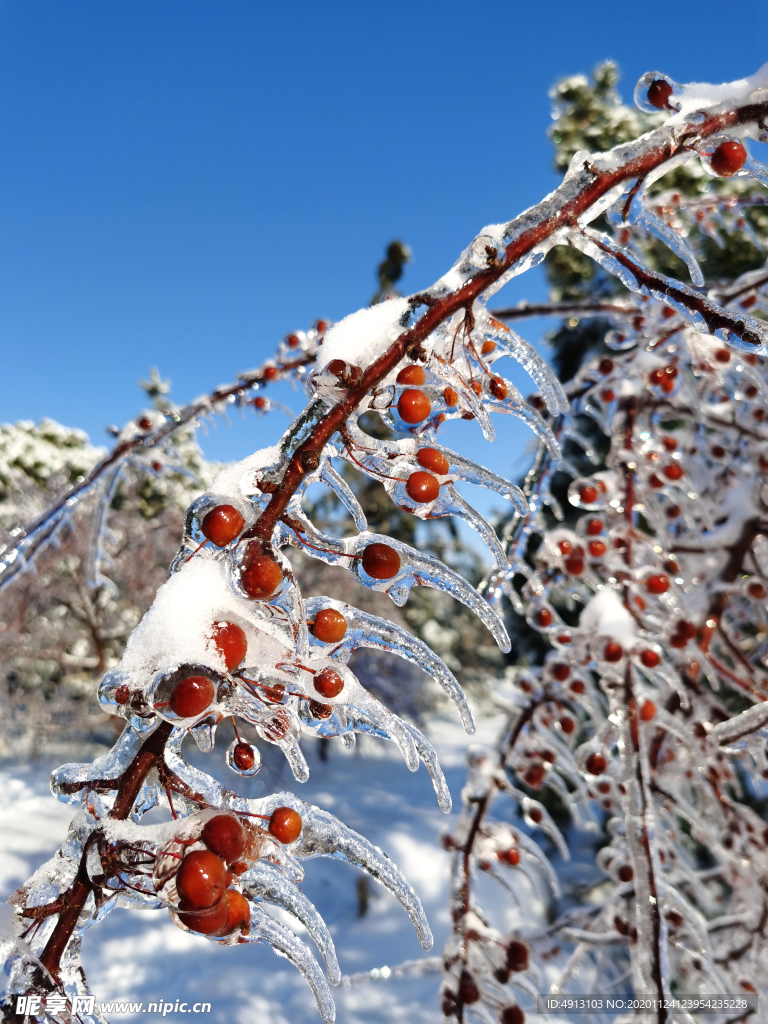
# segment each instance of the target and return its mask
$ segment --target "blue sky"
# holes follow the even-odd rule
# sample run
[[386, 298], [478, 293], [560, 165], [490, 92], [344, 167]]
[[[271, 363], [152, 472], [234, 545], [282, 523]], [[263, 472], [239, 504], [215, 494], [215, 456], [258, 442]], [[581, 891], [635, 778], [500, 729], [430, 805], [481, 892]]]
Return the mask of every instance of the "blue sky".
[[[415, 291], [440, 275], [483, 224], [508, 219], [552, 189], [548, 89], [554, 80], [611, 56], [621, 63], [625, 98], [644, 71], [659, 68], [680, 81], [733, 79], [754, 72], [768, 57], [768, 4], [748, 0], [724, 7], [718, 2], [570, 3], [345, 2], [272, 4], [226, 0], [50, 3], [37, 0], [0, 0], [0, 324], [4, 377], [0, 421], [51, 416], [105, 442], [104, 427], [132, 417], [142, 402], [136, 382], [154, 364], [173, 382], [175, 400], [183, 402], [267, 358], [282, 335], [321, 316], [338, 318], [368, 302], [385, 243], [395, 236], [407, 240], [415, 255], [403, 286]], [[216, 430], [205, 446], [211, 457], [233, 458], [272, 441], [288, 421], [276, 416]], [[489, 463], [507, 474], [519, 466], [525, 435], [507, 426]], [[509, 297], [541, 296], [542, 280], [527, 274]], [[303, 400], [288, 393], [287, 402], [298, 410]]]

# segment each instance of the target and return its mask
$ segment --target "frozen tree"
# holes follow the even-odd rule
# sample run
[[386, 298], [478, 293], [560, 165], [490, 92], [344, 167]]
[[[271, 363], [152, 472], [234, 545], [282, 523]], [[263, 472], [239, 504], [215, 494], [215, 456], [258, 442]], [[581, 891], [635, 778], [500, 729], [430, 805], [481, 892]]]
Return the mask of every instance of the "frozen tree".
[[[739, 995], [718, 1020], [747, 1020], [747, 995], [768, 996], [765, 980], [768, 963], [768, 830], [765, 819], [768, 620], [768, 514], [763, 473], [768, 468], [767, 387], [761, 356], [768, 316], [766, 171], [747, 156], [743, 131], [723, 137], [718, 126], [714, 138], [669, 150], [665, 162], [625, 179], [595, 227], [578, 229], [548, 260], [555, 305], [495, 311], [506, 322], [558, 311], [568, 320], [552, 340], [571, 411], [547, 420], [564, 453], [554, 455], [542, 444], [525, 484], [529, 513], [509, 523], [502, 537], [511, 568], [494, 573], [483, 589], [493, 608], [511, 604], [513, 644], [519, 655], [509, 691], [510, 716], [496, 751], [472, 750], [459, 827], [444, 842], [453, 853], [452, 935], [444, 954], [443, 1011], [448, 1018], [521, 1024], [541, 993], [640, 994], [663, 1001], [676, 993]], [[588, 187], [591, 173], [618, 167], [651, 140], [680, 138], [713, 123], [739, 89], [765, 103], [767, 75], [723, 89], [677, 86], [660, 74], [645, 75], [634, 94], [643, 113], [622, 106], [614, 92], [615, 68], [605, 64], [590, 85], [582, 76], [564, 80], [554, 91], [557, 164]], [[645, 127], [651, 133], [602, 157], [588, 156], [586, 146], [626, 140]], [[661, 1007], [654, 1020], [698, 1021], [697, 1012]], [[498, 891], [504, 890], [521, 910], [499, 912]], [[596, 1001], [588, 1019], [614, 1019]], [[738, 342], [722, 316], [743, 332]]]
[[[408, 912], [425, 949], [432, 940], [418, 897], [390, 859], [336, 818], [287, 791], [249, 800], [192, 765], [182, 746], [188, 735], [207, 753], [224, 719], [235, 726], [226, 761], [236, 776], [258, 772], [263, 744], [279, 746], [299, 783], [309, 775], [299, 740], [303, 731], [353, 745], [357, 731], [394, 741], [411, 771], [424, 761], [443, 811], [452, 801], [428, 738], [366, 690], [347, 662], [358, 647], [385, 652], [425, 668], [453, 702], [468, 733], [474, 728], [466, 697], [449, 667], [408, 630], [339, 599], [302, 596], [287, 548], [347, 571], [356, 582], [404, 607], [414, 586], [448, 594], [479, 618], [504, 653], [512, 647], [500, 604], [506, 597], [541, 638], [542, 662], [516, 675], [511, 721], [498, 754], [474, 754], [459, 830], [445, 844], [455, 850], [453, 922], [443, 1003], [447, 1015], [519, 1023], [536, 987], [567, 987], [578, 968], [588, 984], [617, 986], [627, 975], [637, 991], [665, 995], [693, 969], [721, 992], [760, 958], [762, 821], [736, 788], [762, 768], [761, 637], [754, 624], [762, 545], [760, 488], [754, 473], [761, 433], [739, 390], [754, 385], [756, 410], [765, 389], [756, 358], [768, 348], [768, 323], [742, 307], [766, 277], [706, 288], [687, 229], [692, 220], [713, 231], [751, 201], [716, 191], [689, 204], [682, 192], [658, 193], [663, 177], [697, 161], [716, 178], [768, 182], [743, 140], [766, 133], [768, 68], [729, 86], [679, 86], [660, 75], [645, 76], [638, 87], [639, 104], [669, 113], [652, 131], [603, 153], [575, 152], [560, 188], [511, 222], [486, 226], [435, 285], [409, 298], [390, 297], [337, 323], [289, 335], [267, 367], [184, 411], [140, 423], [66, 496], [9, 544], [2, 561], [9, 584], [58, 528], [68, 509], [131, 451], [166, 441], [180, 424], [228, 402], [264, 401], [252, 385], [288, 376], [305, 383], [310, 402], [277, 444], [222, 470], [188, 509], [184, 536], [165, 583], [99, 687], [101, 706], [127, 723], [111, 751], [91, 764], [66, 764], [52, 776], [54, 793], [77, 808], [68, 835], [58, 852], [12, 897], [19, 931], [4, 941], [7, 999], [24, 996], [29, 1016], [55, 1016], [51, 1009], [87, 996], [79, 955], [82, 933], [118, 906], [164, 910], [177, 924], [223, 945], [262, 940], [290, 959], [305, 976], [326, 1022], [335, 1016], [328, 983], [310, 949], [264, 907], [277, 904], [303, 922], [335, 984], [341, 976], [326, 926], [299, 888], [305, 861], [320, 855], [346, 859], [390, 888]], [[599, 304], [618, 319], [609, 343], [618, 354], [584, 364], [566, 391], [532, 346], [487, 310], [487, 302], [507, 281], [540, 263], [556, 246], [576, 249], [636, 296]], [[531, 935], [499, 932], [474, 895], [475, 878], [492, 874], [514, 893], [509, 868], [529, 877], [545, 903], [558, 880], [534, 834], [540, 829], [565, 857], [569, 852], [548, 793], [553, 793], [579, 826], [600, 828], [599, 801], [610, 801], [609, 840], [600, 855], [607, 879], [598, 893]], [[439, 558], [389, 534], [372, 532], [354, 492], [336, 466], [347, 463], [381, 487], [400, 510], [421, 520], [457, 516], [478, 532], [497, 565], [483, 596]], [[491, 441], [494, 413], [519, 416], [542, 442], [525, 491], [439, 443], [440, 426], [448, 419], [475, 419]], [[516, 516], [503, 540], [453, 486], [464, 481], [483, 485], [508, 499]], [[357, 529], [344, 536], [323, 529], [301, 502], [308, 486], [321, 482], [348, 511]], [[656, 268], [642, 247], [645, 232], [660, 238], [688, 268], [692, 286]], [[572, 464], [574, 444], [601, 464], [582, 427], [586, 417], [612, 438], [602, 467], [587, 475]], [[529, 403], [496, 368], [504, 356], [522, 364], [540, 393]], [[544, 505], [558, 512], [557, 477], [568, 472], [573, 516], [558, 529], [545, 518]], [[492, 820], [488, 811], [497, 791], [517, 800], [526, 827]], [[724, 449], [721, 485], [699, 436], [711, 426], [716, 416]], [[141, 820], [153, 808], [166, 811], [161, 824]], [[373, 413], [392, 433], [366, 429]], [[698, 864], [700, 847], [714, 864]]]
[[[36, 574], [26, 573], [0, 594], [0, 655], [4, 669], [0, 688], [5, 713], [0, 724], [0, 748], [5, 756], [100, 738], [111, 745], [115, 734], [94, 700], [99, 678], [121, 658], [126, 641], [164, 579], [167, 566], [176, 549], [184, 509], [216, 473], [217, 467], [205, 462], [192, 428], [176, 430], [162, 453], [142, 446], [108, 470], [87, 496], [80, 514], [62, 519], [53, 545], [35, 559]], [[0, 525], [12, 541], [22, 535], [24, 526], [67, 487], [81, 488], [93, 469], [105, 460], [105, 450], [92, 447], [83, 433], [46, 420], [37, 425], [27, 422], [0, 426]], [[126, 429], [140, 437], [150, 428], [157, 411], [177, 412], [168, 395], [169, 387], [154, 371], [142, 386], [156, 408], [145, 409]]]

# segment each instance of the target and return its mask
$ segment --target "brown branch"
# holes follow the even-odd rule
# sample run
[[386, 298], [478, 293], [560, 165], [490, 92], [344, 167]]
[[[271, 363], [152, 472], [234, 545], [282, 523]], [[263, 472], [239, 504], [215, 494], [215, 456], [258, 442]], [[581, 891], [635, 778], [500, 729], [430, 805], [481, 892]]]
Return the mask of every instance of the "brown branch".
[[498, 310], [489, 310], [490, 316], [500, 320], [511, 320], [538, 317], [564, 317], [570, 315], [580, 315], [585, 316], [604, 313], [631, 316], [642, 312], [641, 307], [623, 305], [618, 303], [600, 302], [570, 302], [535, 304], [530, 304], [523, 302], [517, 306]]
[[[115, 801], [110, 815], [112, 819], [125, 820], [130, 815], [139, 792], [149, 773], [161, 763], [165, 746], [173, 727], [169, 722], [162, 722], [147, 739], [120, 778]], [[70, 887], [60, 898], [64, 907], [39, 960], [53, 977], [57, 979], [61, 958], [74, 930], [92, 888], [85, 866], [87, 846], [83, 853], [75, 880]]]
[[711, 335], [718, 330], [727, 330], [749, 344], [756, 346], [760, 346], [760, 338], [748, 328], [743, 319], [719, 307], [705, 296], [673, 280], [642, 266], [632, 258], [628, 252], [614, 245], [609, 245], [594, 236], [587, 236], [597, 248], [609, 255], [632, 274], [638, 285], [664, 294], [674, 301], [693, 312], [698, 313], [704, 320]]

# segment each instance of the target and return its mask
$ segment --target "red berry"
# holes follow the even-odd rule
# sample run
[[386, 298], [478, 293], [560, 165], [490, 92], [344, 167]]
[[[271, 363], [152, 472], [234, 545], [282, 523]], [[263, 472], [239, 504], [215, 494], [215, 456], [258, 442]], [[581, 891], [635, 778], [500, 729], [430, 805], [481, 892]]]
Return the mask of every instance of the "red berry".
[[440, 486], [436, 477], [427, 472], [416, 471], [411, 474], [406, 484], [406, 492], [413, 501], [420, 503], [426, 503], [434, 501], [439, 495]]
[[508, 390], [505, 382], [499, 377], [491, 377], [488, 387], [492, 396], [499, 401], [503, 401], [506, 399]]
[[491, 354], [496, 348], [496, 343], [492, 341], [484, 341], [481, 348], [481, 353], [483, 356]]
[[712, 445], [710, 449], [711, 455], [715, 458], [722, 459], [726, 454], [726, 450], [722, 446], [718, 445]]
[[599, 372], [603, 375], [609, 375], [613, 370], [615, 365], [613, 360], [607, 357], [601, 359], [598, 365]]
[[223, 860], [216, 853], [205, 850], [199, 850], [188, 853], [184, 858], [176, 877], [176, 887], [180, 898], [187, 908], [196, 909], [211, 907], [220, 900], [226, 890], [228, 874]]
[[667, 478], [671, 480], [679, 480], [683, 474], [683, 468], [679, 463], [675, 462], [676, 463], [671, 463], [664, 467], [662, 471]]
[[665, 306], [662, 310], [662, 315], [663, 319], [669, 319], [675, 316], [677, 312], [673, 309]]
[[620, 661], [624, 654], [622, 646], [618, 643], [614, 641], [609, 641], [604, 648], [604, 659], [609, 662], [614, 663]]
[[401, 393], [397, 406], [400, 417], [406, 423], [413, 424], [421, 422], [429, 416], [431, 411], [431, 401], [421, 390], [410, 388]]
[[586, 531], [588, 535], [593, 536], [600, 534], [603, 529], [603, 521], [597, 518], [593, 518], [588, 521]]
[[607, 403], [613, 401], [615, 397], [615, 394], [613, 390], [609, 388], [601, 390], [601, 400]]
[[339, 673], [329, 667], [325, 667], [321, 672], [314, 676], [313, 684], [316, 691], [326, 698], [333, 698], [339, 695], [344, 687], [344, 682]]
[[333, 359], [327, 363], [325, 370], [334, 376], [341, 377], [346, 372], [348, 364], [343, 359]]
[[198, 675], [187, 677], [181, 680], [174, 686], [169, 702], [171, 710], [180, 718], [189, 718], [198, 717], [206, 711], [214, 701], [215, 689], [213, 682], [207, 677]]
[[617, 873], [619, 880], [625, 883], [631, 882], [634, 876], [633, 868], [629, 865], [623, 865], [619, 868]]
[[152, 425], [151, 420], [147, 417], [142, 417], [138, 422], [138, 427], [143, 431], [147, 431], [151, 429]]
[[288, 347], [294, 349], [298, 347], [300, 343], [298, 336], [294, 334], [291, 334], [286, 337], [286, 343]]
[[241, 741], [236, 743], [233, 749], [232, 758], [234, 765], [239, 771], [246, 772], [250, 771], [254, 766], [256, 759], [255, 751], [252, 745]]
[[288, 807], [278, 807], [272, 813], [268, 827], [269, 832], [281, 843], [285, 845], [292, 843], [299, 837], [302, 829], [302, 820], [298, 812]]
[[598, 497], [598, 493], [597, 488], [592, 485], [585, 485], [580, 488], [579, 495], [580, 501], [584, 504], [592, 504], [596, 502]]
[[756, 599], [763, 599], [766, 595], [766, 591], [764, 587], [761, 583], [750, 583], [747, 589], [750, 596]]
[[115, 698], [115, 702], [119, 705], [125, 705], [128, 701], [130, 697], [130, 689], [128, 685], [122, 684], [116, 691], [114, 696]]
[[584, 682], [580, 680], [576, 680], [571, 683], [570, 688], [573, 693], [578, 694], [582, 694], [586, 692], [586, 687]]
[[662, 79], [651, 81], [647, 91], [647, 99], [650, 105], [660, 110], [669, 109], [669, 99], [673, 91], [672, 86], [666, 81]]
[[648, 700], [641, 705], [639, 716], [642, 721], [647, 722], [653, 719], [656, 713], [656, 706], [652, 701]]
[[229, 864], [240, 859], [243, 853], [245, 845], [245, 838], [241, 824], [235, 816], [230, 814], [217, 814], [206, 822], [201, 835], [201, 839], [208, 848]]
[[667, 451], [675, 451], [677, 447], [677, 443], [674, 437], [669, 436], [665, 436], [661, 438], [662, 443]]
[[314, 636], [319, 640], [325, 643], [339, 642], [345, 636], [347, 628], [347, 621], [341, 613], [331, 608], [320, 610], [317, 614], [312, 628]]
[[570, 674], [570, 666], [564, 663], [555, 663], [550, 665], [550, 670], [552, 675], [556, 680], [561, 682], [568, 678]]
[[523, 779], [525, 783], [534, 788], [540, 788], [546, 774], [546, 770], [542, 764], [533, 764], [523, 774]]
[[228, 934], [237, 929], [246, 934], [249, 929], [251, 913], [250, 912], [250, 905], [247, 899], [237, 890], [228, 890], [228, 909], [226, 925], [224, 934]]
[[267, 400], [262, 397], [256, 397], [253, 402], [255, 408], [260, 409], [264, 409], [267, 405]]
[[583, 558], [579, 556], [572, 556], [574, 557], [567, 558], [564, 563], [564, 568], [569, 575], [579, 575], [583, 572], [585, 567]]
[[568, 717], [563, 717], [560, 721], [560, 725], [563, 732], [567, 734], [573, 733], [575, 729], [575, 724], [574, 720]]
[[158, 461], [154, 461], [151, 465], [153, 470], [156, 472], [160, 472], [163, 468], [163, 464]]
[[211, 639], [215, 648], [224, 659], [227, 669], [231, 671], [242, 663], [247, 653], [247, 638], [242, 628], [233, 623], [224, 621], [214, 623]]
[[264, 371], [264, 378], [267, 380], [275, 380], [277, 376], [277, 371], [276, 367], [272, 366], [267, 366]]
[[714, 356], [715, 360], [721, 363], [728, 363], [730, 360], [730, 353], [727, 349], [721, 348], [715, 351]]
[[676, 505], [672, 505], [667, 508], [665, 515], [671, 519], [678, 518], [681, 514], [681, 510], [680, 506]]
[[662, 479], [656, 474], [652, 472], [648, 479], [649, 486], [655, 489], [659, 489], [663, 487], [664, 483]]
[[420, 466], [438, 475], [447, 475], [449, 468], [449, 462], [445, 455], [435, 448], [426, 447], [420, 449], [417, 454], [416, 460]]
[[308, 700], [308, 707], [313, 717], [317, 719], [324, 720], [330, 717], [334, 711], [333, 705], [313, 700]]
[[528, 815], [531, 820], [536, 823], [540, 823], [543, 819], [543, 813], [541, 809], [537, 807], [535, 807], [530, 810]]
[[660, 656], [656, 651], [649, 649], [641, 651], [640, 660], [644, 666], [650, 668], [655, 668], [660, 662]]
[[506, 958], [506, 964], [509, 970], [513, 972], [521, 972], [527, 969], [529, 961], [529, 951], [527, 946], [520, 940], [514, 939], [507, 945]]
[[605, 772], [607, 765], [605, 757], [601, 754], [596, 752], [589, 755], [586, 761], [586, 768], [588, 773], [594, 775], [599, 775]]
[[400, 570], [401, 562], [400, 557], [396, 550], [388, 545], [380, 543], [373, 543], [366, 546], [362, 556], [362, 566], [365, 572], [374, 579], [385, 580], [395, 577]]
[[216, 507], [207, 513], [202, 522], [201, 530], [206, 539], [218, 547], [225, 547], [235, 539], [241, 532], [245, 524], [244, 518], [238, 510], [231, 505], [225, 504]]
[[525, 1024], [525, 1015], [522, 1009], [515, 1004], [502, 1008], [499, 1019], [501, 1024]]
[[552, 612], [546, 608], [542, 608], [536, 613], [535, 620], [540, 627], [547, 627], [552, 624], [553, 619]]
[[588, 547], [589, 552], [592, 557], [597, 558], [602, 557], [607, 551], [606, 545], [603, 541], [597, 540], [589, 542]]
[[400, 370], [396, 379], [396, 383], [402, 385], [406, 384], [419, 386], [424, 384], [426, 380], [426, 375], [424, 369], [417, 365], [409, 365]]
[[744, 166], [747, 158], [747, 152], [743, 144], [737, 141], [724, 141], [717, 146], [710, 159], [710, 165], [716, 175], [726, 177], [732, 176]]
[[693, 623], [687, 620], [680, 620], [676, 626], [676, 632], [689, 640], [694, 638], [697, 632], [696, 627]]
[[667, 576], [659, 573], [648, 576], [645, 581], [646, 590], [650, 593], [658, 595], [665, 593], [669, 588], [669, 580]]
[[458, 988], [458, 993], [460, 1001], [465, 1004], [471, 1004], [476, 1002], [479, 998], [479, 990], [474, 980], [467, 971], [462, 971]]
[[186, 927], [193, 931], [201, 934], [212, 935], [224, 934], [227, 927], [229, 908], [229, 895], [226, 891], [214, 906], [192, 913], [179, 913], [179, 918]]
[[318, 333], [324, 333], [327, 329], [329, 325], [327, 321], [321, 319], [316, 322], [315, 327]]
[[262, 545], [259, 541], [252, 541], [247, 547], [241, 565], [240, 579], [243, 589], [250, 598], [263, 601], [270, 599], [281, 583], [283, 578], [282, 569], [272, 557], [264, 552]]
[[446, 405], [450, 407], [456, 406], [458, 402], [458, 395], [456, 391], [450, 387], [446, 387], [443, 392], [443, 399]]
[[567, 555], [571, 552], [572, 546], [571, 541], [565, 539], [558, 542], [558, 547], [562, 555]]

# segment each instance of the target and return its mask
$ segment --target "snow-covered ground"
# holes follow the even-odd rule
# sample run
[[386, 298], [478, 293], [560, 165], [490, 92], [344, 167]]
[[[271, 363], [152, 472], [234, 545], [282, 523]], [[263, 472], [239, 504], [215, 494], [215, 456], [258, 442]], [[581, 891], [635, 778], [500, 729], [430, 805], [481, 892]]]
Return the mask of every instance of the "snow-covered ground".
[[[206, 769], [249, 796], [286, 787], [333, 813], [381, 847], [403, 871], [422, 900], [436, 939], [432, 952], [424, 954], [406, 914], [394, 898], [370, 879], [367, 914], [358, 917], [360, 872], [343, 863], [322, 858], [307, 863], [303, 890], [322, 914], [334, 938], [342, 973], [346, 976], [423, 957], [438, 957], [449, 930], [447, 889], [450, 858], [438, 841], [455, 817], [441, 814], [426, 770], [410, 773], [391, 744], [366, 738], [350, 753], [338, 742], [331, 743], [329, 760], [320, 760], [318, 744], [311, 740], [304, 746], [312, 773], [306, 785], [295, 784], [281, 758], [269, 756], [260, 774], [249, 781], [237, 779], [224, 767], [221, 752], [205, 756]], [[212, 1010], [204, 1019], [229, 1024], [317, 1024], [320, 1018], [305, 980], [286, 962], [264, 945], [222, 947], [176, 928], [166, 913], [117, 910], [84, 935], [82, 960], [96, 1000], [211, 1002]], [[3, 899], [55, 850], [64, 836], [72, 811], [52, 798], [47, 783], [52, 764], [0, 765], [0, 895]], [[334, 990], [339, 1024], [392, 1024], [400, 1021], [441, 1022], [438, 972], [409, 977], [345, 984]], [[457, 724], [438, 721], [429, 732], [441, 759], [457, 811], [465, 775], [465, 755], [469, 740]], [[472, 742], [493, 742], [499, 720], [483, 722]], [[146, 1015], [111, 1013], [112, 1019], [146, 1019]], [[282, 919], [301, 935], [301, 925], [287, 916]], [[169, 1013], [166, 1020], [189, 1020], [188, 1015]], [[204, 755], [189, 756], [200, 765]]]

